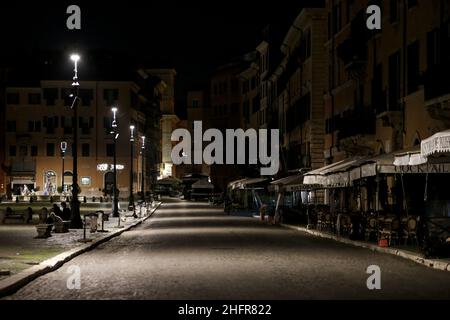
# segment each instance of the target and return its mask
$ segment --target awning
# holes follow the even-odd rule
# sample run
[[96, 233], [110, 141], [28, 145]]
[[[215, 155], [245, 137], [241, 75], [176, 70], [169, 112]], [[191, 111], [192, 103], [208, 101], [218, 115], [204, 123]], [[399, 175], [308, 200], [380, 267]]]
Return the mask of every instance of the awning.
[[421, 142], [421, 154], [424, 158], [435, 154], [450, 153], [450, 130], [446, 130], [441, 132], [437, 133]]
[[345, 160], [341, 163], [335, 166], [324, 171], [324, 173], [326, 176], [325, 185], [329, 187], [344, 187], [349, 186], [351, 182], [350, 175], [350, 169], [359, 166], [362, 159], [365, 159], [361, 157], [353, 157]]
[[194, 189], [214, 189], [214, 185], [213, 184], [206, 180], [200, 180], [192, 184], [191, 188]]
[[375, 175], [380, 174], [396, 174], [395, 164], [394, 166], [395, 156], [392, 152], [388, 154], [383, 154], [376, 156], [363, 158], [353, 164], [350, 173], [350, 182], [364, 178], [377, 176]]
[[163, 185], [171, 185], [175, 184], [180, 183], [180, 180], [177, 179], [173, 177], [167, 177], [156, 181], [156, 184]]
[[305, 174], [304, 177], [303, 184], [308, 185], [324, 185], [325, 183], [325, 172], [330, 169], [343, 163], [346, 160], [342, 160], [342, 161], [337, 162], [323, 167], [318, 169], [313, 170]]
[[248, 189], [256, 187], [258, 185], [268, 181], [268, 179], [266, 178], [244, 178], [246, 179], [242, 179], [231, 182], [228, 184], [228, 188], [232, 189]]
[[304, 176], [299, 174], [295, 174], [287, 177], [282, 178], [272, 182], [270, 188], [276, 191], [282, 191], [280, 190], [289, 191], [293, 191], [291, 186], [295, 186], [297, 188], [302, 185], [303, 185], [303, 180]]
[[421, 165], [427, 163], [427, 159], [426, 158], [422, 156], [419, 146], [415, 146], [415, 147], [404, 150], [395, 154], [394, 166], [400, 167], [403, 166], [416, 166]]
[[299, 184], [303, 182], [303, 175], [295, 174], [297, 175], [293, 175], [279, 179], [270, 183], [273, 185], [280, 185], [284, 186], [294, 184]]

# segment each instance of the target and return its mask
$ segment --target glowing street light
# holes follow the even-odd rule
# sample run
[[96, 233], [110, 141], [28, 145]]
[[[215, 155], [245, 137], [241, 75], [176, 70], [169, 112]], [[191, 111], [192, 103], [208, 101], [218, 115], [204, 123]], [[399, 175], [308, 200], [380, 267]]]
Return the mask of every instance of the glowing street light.
[[142, 163], [141, 176], [142, 174], [141, 181], [141, 199], [145, 204], [145, 188], [144, 177], [145, 177], [144, 173], [145, 159], [144, 154], [145, 156], [145, 141], [146, 137], [144, 136], [141, 137], [142, 141], [141, 150]]
[[[78, 103], [79, 99], [78, 64], [80, 57], [78, 54], [73, 54], [69, 57], [74, 63], [74, 73], [72, 85], [72, 93], [70, 96], [73, 100], [71, 107], [73, 110], [74, 123], [73, 124], [74, 131], [73, 136], [73, 141], [74, 141], [72, 153], [73, 161], [72, 190], [71, 207], [71, 228], [80, 229], [83, 227], [80, 212], [80, 203], [78, 199], [79, 192], [78, 179]], [[64, 171], [63, 173], [63, 180], [64, 178]]]
[[133, 212], [133, 218], [137, 218], [136, 212], [135, 209], [133, 189], [134, 177], [133, 178], [134, 172], [133, 168], [134, 152], [134, 131], [135, 127], [134, 125], [130, 125], [130, 182], [129, 191], [130, 189], [129, 201], [128, 210], [132, 210]]

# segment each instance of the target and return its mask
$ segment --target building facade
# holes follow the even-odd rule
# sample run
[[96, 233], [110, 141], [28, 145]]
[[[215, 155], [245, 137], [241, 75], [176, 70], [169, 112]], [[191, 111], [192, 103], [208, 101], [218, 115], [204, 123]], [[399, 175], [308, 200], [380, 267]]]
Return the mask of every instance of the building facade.
[[[78, 109], [79, 118], [78, 173], [82, 196], [99, 196], [112, 193], [114, 148], [111, 126], [113, 115], [111, 108], [118, 107], [117, 120], [119, 131], [116, 150], [118, 175], [117, 180], [120, 197], [128, 197], [130, 189], [130, 163], [134, 161], [133, 188], [135, 192], [142, 191], [142, 177], [146, 179], [145, 191], [149, 191], [152, 179], [153, 167], [158, 167], [159, 152], [160, 148], [147, 148], [149, 140], [159, 136], [159, 119], [157, 125], [149, 122], [149, 114], [157, 115], [155, 108], [159, 109], [164, 87], [161, 79], [152, 78], [151, 91], [143, 85], [149, 80], [138, 76], [136, 81], [82, 81], [79, 93], [80, 101]], [[6, 177], [4, 182], [7, 187], [5, 191], [8, 195], [18, 195], [33, 191], [40, 195], [50, 195], [67, 191], [72, 182], [73, 113], [70, 107], [72, 100], [69, 95], [71, 91], [71, 83], [67, 81], [48, 80], [31, 87], [6, 87], [5, 122], [5, 134], [4, 139], [6, 155], [2, 164]], [[130, 153], [130, 124], [135, 126], [134, 154]], [[142, 152], [142, 138], [147, 134], [146, 149]], [[63, 156], [61, 149], [61, 142], [66, 142], [67, 148]]]

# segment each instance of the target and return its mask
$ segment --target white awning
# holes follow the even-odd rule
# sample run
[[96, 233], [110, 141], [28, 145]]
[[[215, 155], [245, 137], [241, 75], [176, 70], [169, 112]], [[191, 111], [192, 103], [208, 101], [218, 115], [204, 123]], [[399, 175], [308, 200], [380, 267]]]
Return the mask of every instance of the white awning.
[[228, 188], [235, 189], [242, 189], [249, 188], [253, 185], [262, 184], [260, 183], [267, 182], [268, 179], [266, 178], [244, 178], [246, 179], [242, 179], [230, 182], [228, 185]]
[[285, 186], [288, 185], [299, 184], [303, 182], [303, 175], [295, 174], [297, 175], [293, 175], [276, 180], [270, 183], [273, 185], [281, 185]]
[[403, 151], [395, 154], [395, 156], [394, 165], [398, 167], [405, 166], [416, 166], [421, 165], [427, 163], [427, 158], [422, 156], [419, 146], [415, 146], [417, 147], [410, 148]]
[[303, 184], [308, 185], [325, 185], [326, 180], [325, 176], [325, 172], [328, 170], [345, 162], [345, 160], [341, 160], [341, 161], [316, 169], [306, 173], [304, 176]]
[[421, 154], [424, 158], [435, 154], [450, 153], [450, 129], [445, 131], [439, 132], [421, 142]]

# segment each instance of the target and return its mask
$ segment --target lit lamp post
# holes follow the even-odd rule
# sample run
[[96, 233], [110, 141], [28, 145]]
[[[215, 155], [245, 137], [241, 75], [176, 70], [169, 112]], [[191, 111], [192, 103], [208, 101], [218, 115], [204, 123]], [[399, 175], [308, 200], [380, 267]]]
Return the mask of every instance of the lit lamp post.
[[141, 176], [142, 174], [141, 181], [141, 199], [145, 204], [145, 184], [144, 180], [145, 174], [144, 176], [145, 158], [144, 159], [145, 151], [145, 136], [142, 136], [141, 139], [142, 139], [141, 152], [142, 163]]
[[134, 131], [135, 127], [134, 125], [130, 125], [130, 184], [129, 191], [130, 189], [129, 202], [128, 209], [133, 211], [133, 218], [137, 218], [134, 201], [133, 186], [134, 181], [133, 176], [134, 172], [133, 168], [134, 156]]
[[62, 141], [60, 145], [62, 161], [62, 178], [61, 180], [62, 192], [63, 194], [65, 190], [64, 181], [64, 171], [65, 173], [64, 167], [65, 157], [65, 153], [67, 149], [67, 143], [66, 141]]
[[79, 190], [78, 181], [78, 164], [77, 160], [78, 142], [78, 114], [77, 110], [79, 98], [78, 96], [79, 92], [79, 88], [78, 75], [77, 64], [81, 57], [77, 54], [73, 54], [69, 57], [74, 63], [74, 73], [72, 85], [72, 92], [71, 97], [73, 97], [73, 100], [71, 108], [73, 109], [74, 120], [73, 125], [74, 127], [73, 142], [74, 140], [72, 153], [73, 159], [72, 191], [71, 208], [71, 228], [77, 229], [81, 229], [83, 225], [80, 214], [80, 203], [78, 199]]
[[113, 113], [112, 129], [111, 133], [113, 136], [114, 141], [113, 160], [113, 215], [114, 217], [118, 217], [118, 226], [120, 226], [120, 218], [118, 208], [118, 204], [117, 183], [117, 158], [116, 153], [117, 139], [119, 135], [118, 130], [117, 122], [116, 118], [116, 114], [118, 110], [115, 106], [111, 110]]

